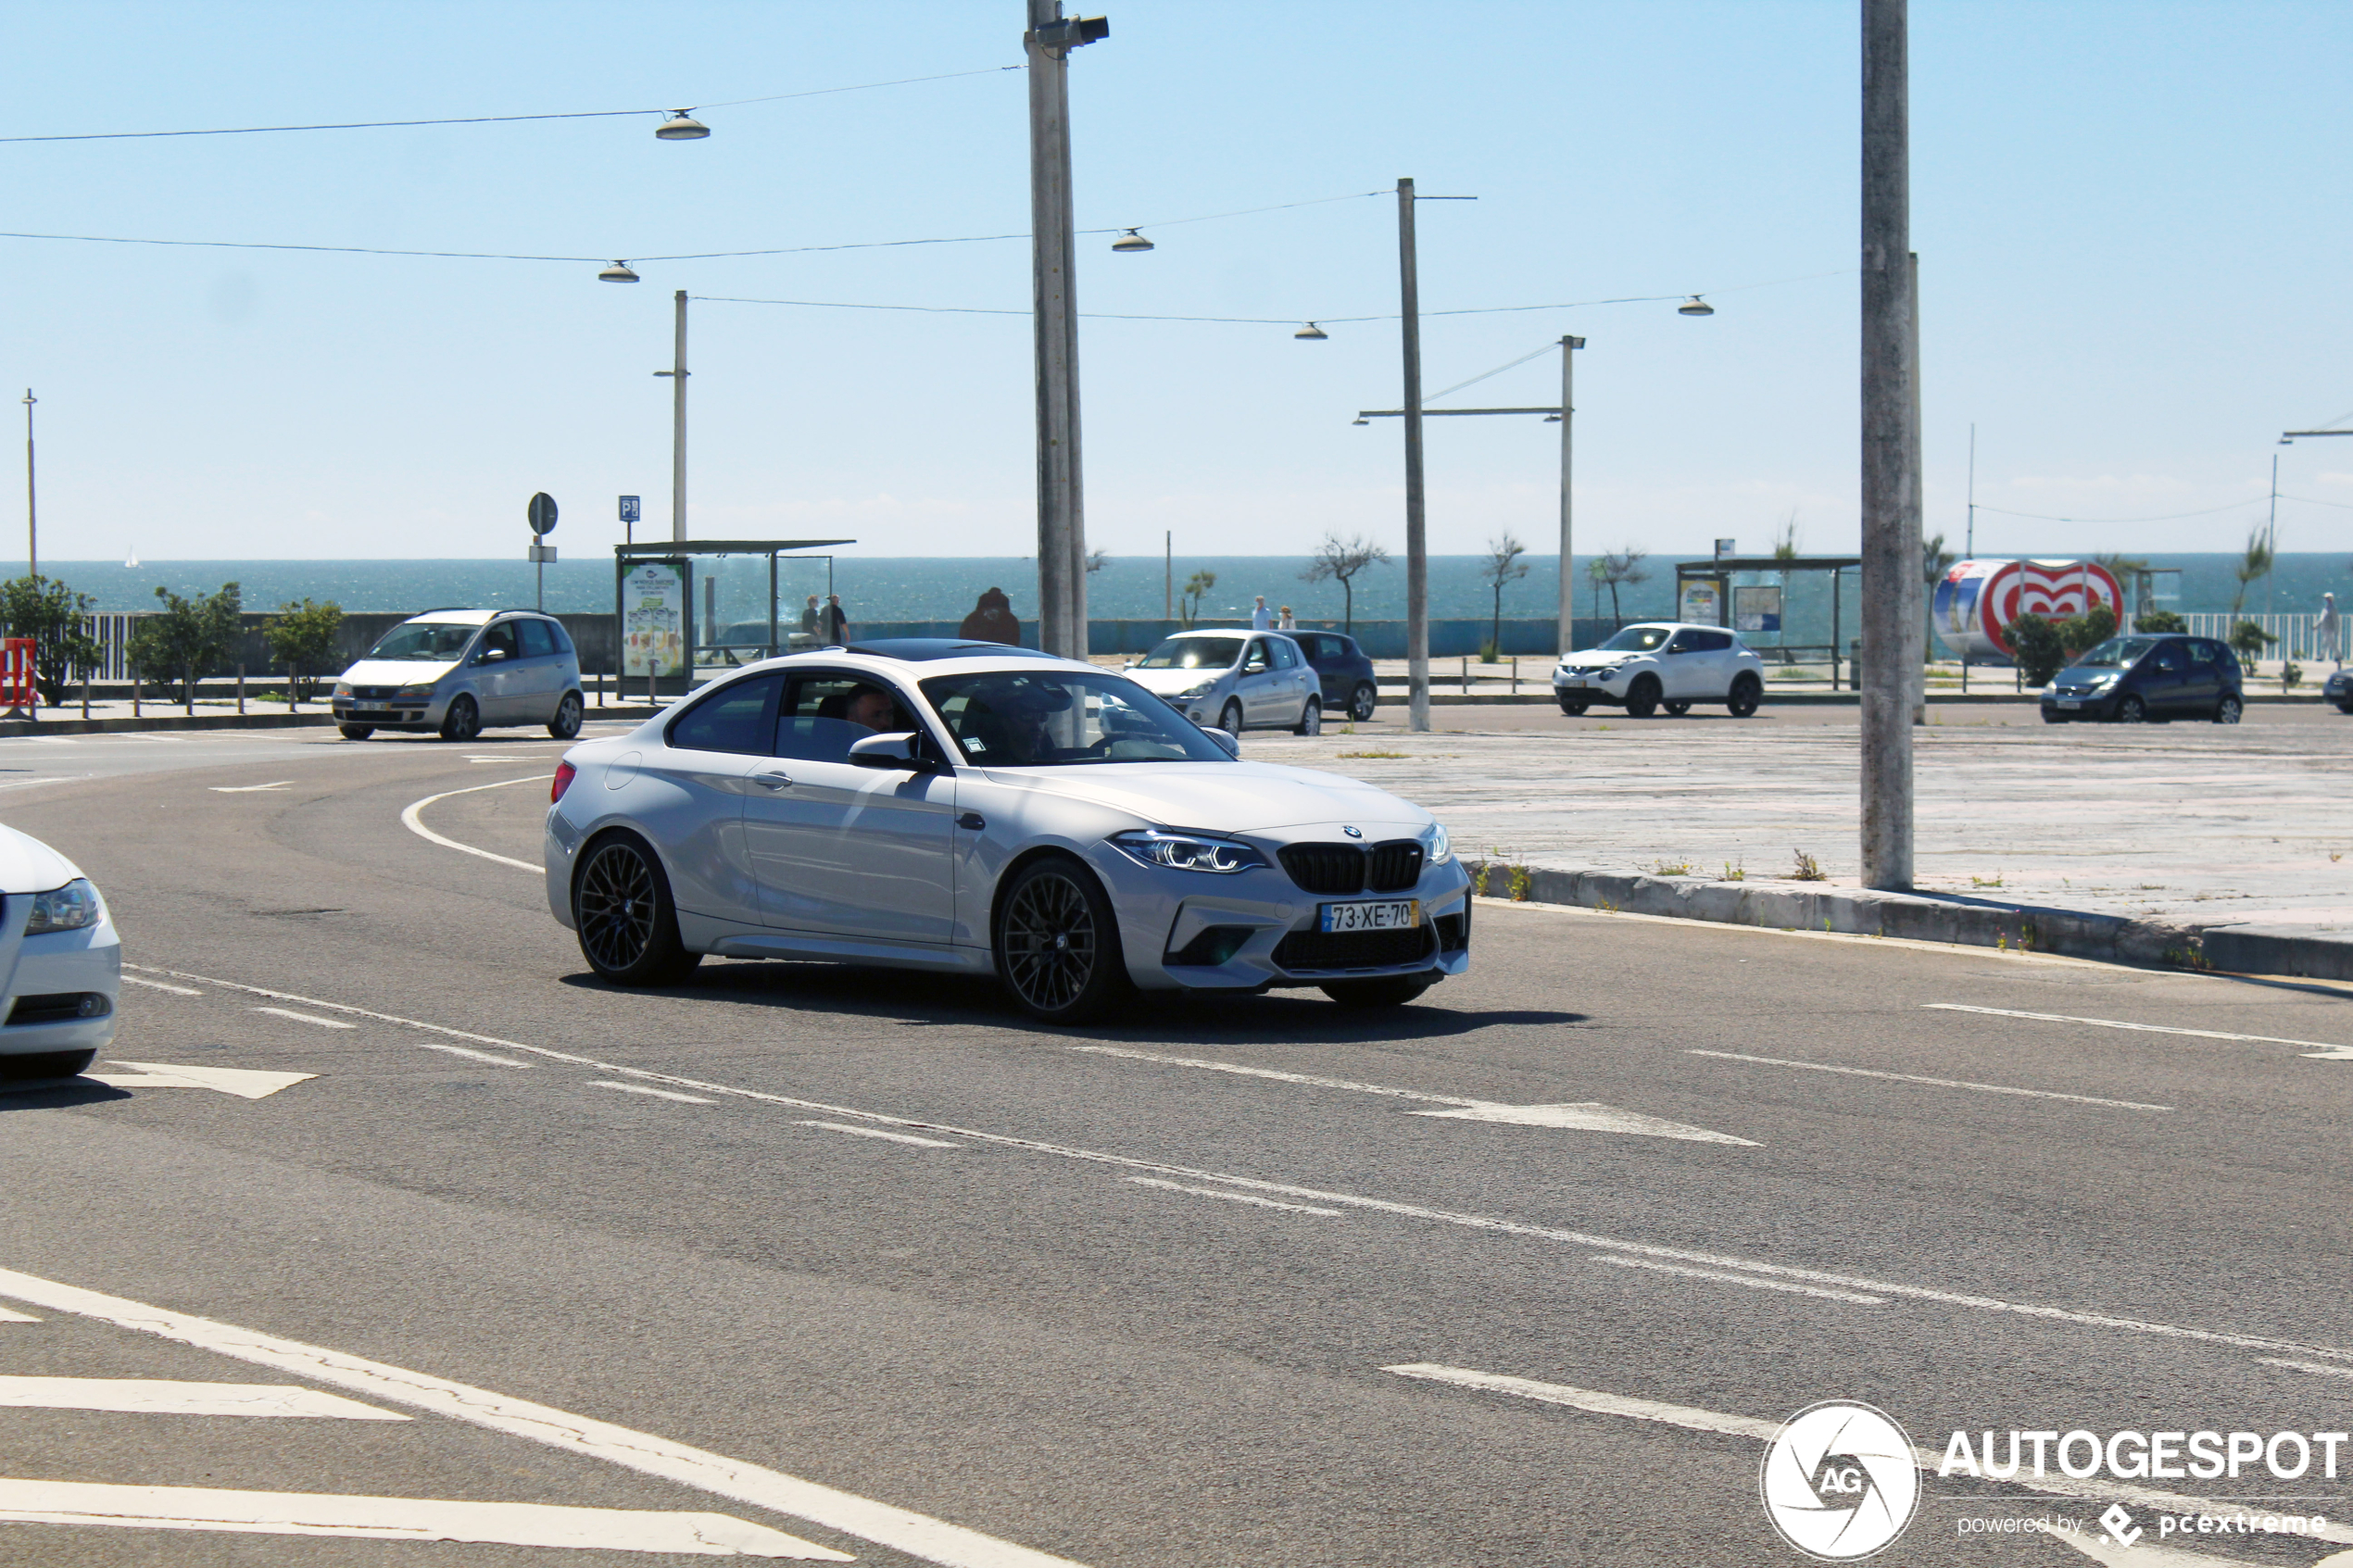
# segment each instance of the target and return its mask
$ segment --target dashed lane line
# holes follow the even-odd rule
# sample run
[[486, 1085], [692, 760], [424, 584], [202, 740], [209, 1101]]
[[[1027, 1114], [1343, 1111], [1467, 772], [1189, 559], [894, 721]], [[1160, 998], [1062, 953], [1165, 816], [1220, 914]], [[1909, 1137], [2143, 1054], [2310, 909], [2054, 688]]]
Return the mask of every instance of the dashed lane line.
[[198, 989], [155, 980], [138, 975], [125, 973], [120, 977], [127, 983], [185, 997], [201, 997], [204, 993]]
[[1673, 1262], [1723, 1268], [1818, 1285], [2094, 1328], [2353, 1364], [2353, 1348], [2310, 1345], [2225, 1330], [2215, 1330], [2031, 1303], [1658, 1245], [1222, 1173], [815, 1101], [607, 1062], [594, 1058], [460, 1031], [350, 1006], [179, 971], [157, 971], [172, 978], [362, 1016], [645, 1082], [983, 1144], [1167, 1177], [1212, 1182], [1246, 1191], [1363, 1210], [1493, 1234], [1516, 1236]]
[[2082, 1024], [2120, 1030], [2249, 1043], [2261, 1043], [2316, 1047], [2302, 1054], [2311, 1060], [2353, 1060], [2353, 1046], [2115, 1020], [2002, 1009], [1970, 1005], [1932, 1003], [1921, 1005], [1926, 1009], [2031, 1021]]
[[963, 1148], [961, 1144], [878, 1128], [862, 1127], [844, 1123], [816, 1120], [797, 1121], [795, 1125], [821, 1129], [865, 1138], [889, 1141], [917, 1147], [955, 1149]]
[[589, 1085], [676, 1102], [701, 1104], [714, 1104], [719, 1102], [708, 1097], [682, 1093], [642, 1085], [635, 1085], [608, 1080], [592, 1080]]
[[1688, 1049], [1685, 1054], [1722, 1060], [1872, 1078], [2008, 1096], [2045, 1098], [2101, 1107], [2157, 1112], [2172, 1111], [2174, 1107], [2009, 1086], [1990, 1085], [1876, 1070], [1705, 1049]]
[[466, 794], [548, 780], [553, 774], [532, 774], [485, 784], [447, 791], [422, 798], [404, 808], [400, 814], [400, 822], [413, 833], [434, 844], [501, 864], [535, 873], [545, 873], [543, 865], [501, 855], [447, 837], [423, 825], [421, 814], [423, 809], [442, 800]]
[[1592, 1261], [1744, 1286], [1750, 1288], [1791, 1293], [1856, 1304], [1877, 1306], [1885, 1304], [1885, 1298], [1860, 1293], [1753, 1276], [1718, 1270], [1696, 1268], [1607, 1253], [1592, 1254]]
[[[0, 1268], [0, 1296], [198, 1348], [393, 1404], [420, 1409], [812, 1523], [951, 1568], [1076, 1568], [1071, 1561], [847, 1491], [597, 1419], [346, 1353]], [[0, 1515], [27, 1495], [7, 1490], [40, 1483], [0, 1482]], [[843, 1554], [797, 1542], [807, 1549], [793, 1555], [849, 1562]], [[655, 1549], [723, 1554], [689, 1545]], [[37, 1496], [19, 1504], [37, 1511], [47, 1505]], [[721, 1515], [672, 1515], [736, 1524]], [[276, 1506], [301, 1506], [298, 1495]], [[593, 1536], [578, 1544], [606, 1544]]]
[[1342, 1211], [1339, 1210], [1284, 1202], [1252, 1195], [1189, 1185], [1151, 1177], [1130, 1176], [1124, 1179], [1127, 1182], [1151, 1187], [1204, 1197], [1275, 1210], [1328, 1217], [1342, 1217]]
[[248, 1010], [255, 1012], [320, 1027], [339, 1030], [350, 1030], [359, 1027], [348, 1021], [325, 1018], [277, 1007], [258, 1006]]

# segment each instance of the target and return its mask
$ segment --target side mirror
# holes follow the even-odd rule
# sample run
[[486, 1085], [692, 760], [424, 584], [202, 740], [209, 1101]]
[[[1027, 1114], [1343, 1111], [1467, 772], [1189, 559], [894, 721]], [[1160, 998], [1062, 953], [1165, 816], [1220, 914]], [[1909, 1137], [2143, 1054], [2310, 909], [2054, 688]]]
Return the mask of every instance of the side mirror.
[[475, 663], [491, 663], [504, 660], [508, 657], [504, 649], [493, 647], [485, 649], [476, 656]]
[[856, 766], [890, 771], [928, 771], [928, 765], [918, 753], [918, 735], [913, 731], [891, 734], [877, 734], [854, 742], [849, 748], [849, 760]]
[[1239, 759], [1239, 742], [1237, 736], [1220, 728], [1209, 726], [1202, 726], [1203, 733], [1231, 759]]

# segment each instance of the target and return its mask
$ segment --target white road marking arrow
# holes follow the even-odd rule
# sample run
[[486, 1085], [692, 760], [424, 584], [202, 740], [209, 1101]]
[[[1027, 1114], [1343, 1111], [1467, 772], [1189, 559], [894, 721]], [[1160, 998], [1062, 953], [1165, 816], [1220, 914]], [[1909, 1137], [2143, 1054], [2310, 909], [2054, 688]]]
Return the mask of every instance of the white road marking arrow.
[[186, 1087], [210, 1089], [249, 1099], [260, 1099], [317, 1074], [123, 1061], [114, 1061], [112, 1065], [140, 1069], [138, 1074], [88, 1073], [83, 1075], [114, 1087]]
[[1761, 1146], [1750, 1140], [1592, 1102], [1526, 1105], [1471, 1102], [1455, 1109], [1408, 1112], [1416, 1116], [1647, 1135], [1753, 1148]]
[[133, 1379], [38, 1376], [0, 1376], [0, 1407], [129, 1412], [279, 1418], [320, 1418], [405, 1422], [414, 1418], [321, 1391], [296, 1386]]
[[5, 1309], [0, 1309], [0, 1323], [37, 1323], [43, 1320], [27, 1314]]
[[276, 781], [269, 783], [246, 786], [208, 786], [212, 793], [248, 793], [278, 790], [287, 787], [293, 781]]

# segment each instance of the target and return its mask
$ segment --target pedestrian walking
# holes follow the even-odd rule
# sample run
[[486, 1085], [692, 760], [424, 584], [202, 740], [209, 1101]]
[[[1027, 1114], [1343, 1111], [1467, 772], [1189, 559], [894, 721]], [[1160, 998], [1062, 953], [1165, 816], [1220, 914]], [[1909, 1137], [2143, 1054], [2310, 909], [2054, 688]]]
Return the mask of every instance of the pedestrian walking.
[[846, 613], [840, 604], [838, 595], [829, 595], [818, 616], [822, 642], [827, 646], [845, 646], [848, 640]]
[[2340, 616], [2333, 592], [2323, 592], [2322, 607], [2316, 623], [2316, 636], [2322, 655], [2330, 659], [2334, 668], [2342, 670], [2344, 662], [2341, 651]]
[[1264, 594], [1255, 596], [1251, 620], [1252, 629], [1255, 631], [1274, 630], [1274, 615], [1267, 606]]

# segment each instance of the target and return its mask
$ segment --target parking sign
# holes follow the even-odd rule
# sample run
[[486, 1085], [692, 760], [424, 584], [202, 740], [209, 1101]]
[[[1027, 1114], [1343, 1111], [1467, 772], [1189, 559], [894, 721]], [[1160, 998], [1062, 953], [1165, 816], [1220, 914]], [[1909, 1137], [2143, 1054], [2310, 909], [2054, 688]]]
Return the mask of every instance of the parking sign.
[[619, 495], [619, 521], [628, 524], [640, 521], [640, 496], [632, 495]]

